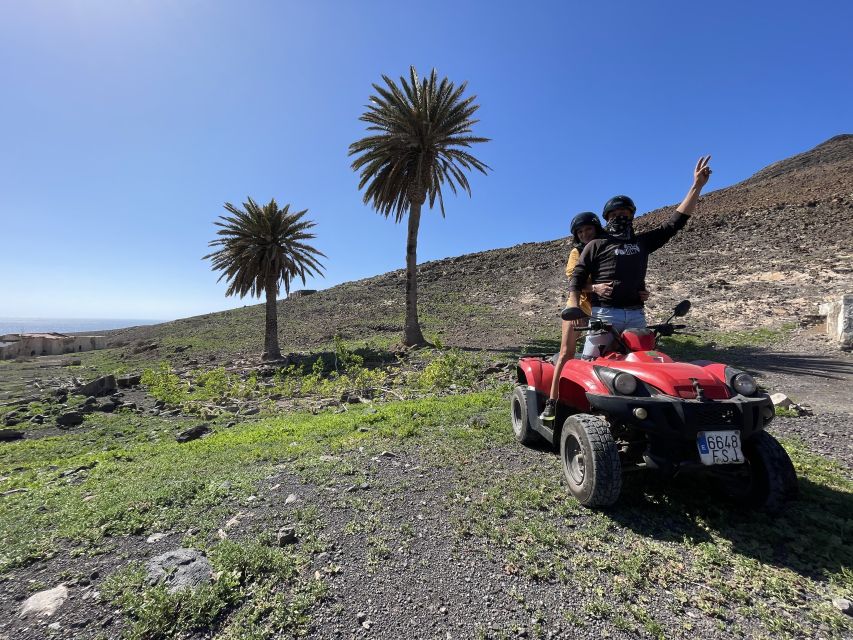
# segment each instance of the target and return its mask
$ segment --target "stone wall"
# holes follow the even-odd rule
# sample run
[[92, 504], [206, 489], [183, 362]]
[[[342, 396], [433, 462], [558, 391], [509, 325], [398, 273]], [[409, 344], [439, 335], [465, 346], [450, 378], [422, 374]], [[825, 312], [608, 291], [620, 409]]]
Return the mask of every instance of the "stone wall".
[[18, 357], [30, 357], [46, 355], [58, 355], [88, 351], [105, 348], [107, 340], [102, 336], [72, 336], [56, 333], [48, 334], [8, 334], [0, 337], [0, 359], [12, 359]]

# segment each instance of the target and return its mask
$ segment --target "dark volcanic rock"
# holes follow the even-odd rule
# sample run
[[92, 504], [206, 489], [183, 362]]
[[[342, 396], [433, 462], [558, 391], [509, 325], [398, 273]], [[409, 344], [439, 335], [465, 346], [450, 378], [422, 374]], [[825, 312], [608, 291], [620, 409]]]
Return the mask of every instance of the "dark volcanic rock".
[[108, 395], [114, 392], [117, 388], [117, 384], [115, 376], [111, 375], [106, 375], [75, 389], [75, 393], [79, 395], [94, 396], [99, 396]]
[[10, 441], [20, 439], [24, 437], [24, 432], [16, 430], [10, 429], [0, 429], [0, 442], [5, 441]]
[[187, 442], [201, 437], [206, 434], [211, 432], [211, 430], [207, 425], [201, 424], [185, 430], [176, 436], [176, 440], [179, 442]]
[[76, 426], [80, 424], [84, 421], [84, 417], [82, 413], [78, 411], [68, 411], [70, 412], [63, 413], [58, 416], [56, 420], [57, 426], [64, 427]]
[[120, 388], [127, 388], [135, 386], [141, 383], [141, 374], [132, 374], [118, 377], [116, 379], [117, 386]]

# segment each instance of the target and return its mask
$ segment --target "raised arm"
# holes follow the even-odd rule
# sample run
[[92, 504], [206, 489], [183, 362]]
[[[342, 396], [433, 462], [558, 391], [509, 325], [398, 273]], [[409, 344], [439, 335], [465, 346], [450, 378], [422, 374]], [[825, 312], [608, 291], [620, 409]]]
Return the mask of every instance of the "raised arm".
[[699, 158], [694, 171], [693, 182], [684, 199], [670, 219], [660, 227], [640, 235], [650, 253], [660, 248], [674, 236], [678, 231], [684, 227], [689, 217], [694, 211], [701, 191], [707, 182], [712, 171], [709, 166], [710, 155]]
[[694, 212], [698, 199], [702, 189], [707, 183], [712, 171], [709, 166], [711, 155], [701, 157], [697, 162], [694, 172], [694, 177], [693, 184], [682, 202], [676, 210], [680, 213], [689, 216]]

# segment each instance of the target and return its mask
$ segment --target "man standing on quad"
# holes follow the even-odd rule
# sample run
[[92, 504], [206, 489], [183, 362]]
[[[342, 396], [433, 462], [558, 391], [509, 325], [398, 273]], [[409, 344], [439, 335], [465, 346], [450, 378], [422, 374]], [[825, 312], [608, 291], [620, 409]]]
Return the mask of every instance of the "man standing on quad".
[[[568, 304], [562, 315], [576, 325], [583, 321], [570, 319], [582, 315], [577, 311], [580, 293], [589, 277], [595, 287], [590, 295], [592, 306], [592, 317], [600, 318], [619, 331], [646, 326], [641, 293], [644, 287], [649, 255], [664, 245], [683, 227], [695, 209], [700, 194], [711, 174], [709, 155], [699, 159], [694, 170], [693, 184], [684, 199], [668, 222], [656, 229], [638, 234], [634, 233], [632, 224], [636, 208], [632, 200], [626, 196], [615, 196], [604, 205], [603, 216], [607, 224], [604, 236], [588, 243], [581, 254], [570, 281], [570, 295]], [[607, 347], [613, 338], [610, 332], [587, 336], [583, 354], [590, 359], [601, 354], [601, 347]]]

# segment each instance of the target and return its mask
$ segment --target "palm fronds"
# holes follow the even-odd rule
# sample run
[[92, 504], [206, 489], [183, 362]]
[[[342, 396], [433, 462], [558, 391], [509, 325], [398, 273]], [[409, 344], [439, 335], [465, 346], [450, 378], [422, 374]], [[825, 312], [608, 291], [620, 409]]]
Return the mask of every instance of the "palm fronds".
[[359, 189], [364, 189], [363, 200], [385, 216], [394, 215], [396, 223], [400, 221], [408, 210], [411, 202], [422, 203], [427, 200], [431, 208], [437, 199], [443, 217], [444, 211], [442, 188], [445, 184], [455, 193], [460, 189], [471, 195], [470, 186], [465, 171], [476, 170], [485, 174], [489, 167], [468, 152], [472, 145], [490, 140], [472, 135], [472, 127], [479, 121], [473, 118], [479, 107], [475, 102], [476, 96], [463, 97], [467, 83], [456, 86], [446, 78], [439, 80], [435, 70], [426, 78], [419, 80], [415, 67], [410, 67], [409, 79], [400, 76], [399, 85], [383, 74], [384, 86], [373, 84], [375, 92], [360, 119], [368, 124], [367, 131], [376, 132], [349, 145], [349, 156], [357, 156], [352, 163], [353, 170], [360, 171]]

